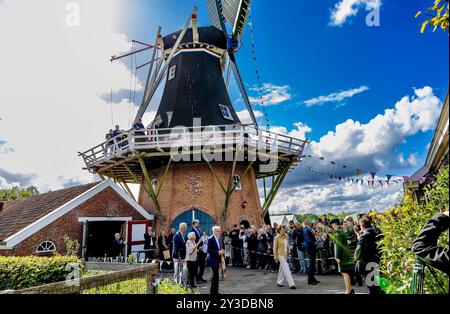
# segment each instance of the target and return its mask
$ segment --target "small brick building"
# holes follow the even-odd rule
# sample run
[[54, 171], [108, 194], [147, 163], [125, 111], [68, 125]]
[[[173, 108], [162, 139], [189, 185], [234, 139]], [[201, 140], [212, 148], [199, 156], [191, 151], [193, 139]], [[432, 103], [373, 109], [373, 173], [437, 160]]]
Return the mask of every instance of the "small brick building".
[[109, 254], [116, 233], [120, 233], [126, 244], [123, 254], [128, 254], [132, 251], [142, 249], [143, 238], [146, 228], [153, 220], [153, 216], [142, 207], [118, 186], [109, 179], [101, 182], [88, 184], [42, 194], [18, 200], [0, 203], [0, 255], [9, 255], [22, 256], [33, 255], [66, 254], [66, 249], [63, 236], [67, 236], [72, 240], [78, 240], [83, 258], [94, 257], [102, 257]]

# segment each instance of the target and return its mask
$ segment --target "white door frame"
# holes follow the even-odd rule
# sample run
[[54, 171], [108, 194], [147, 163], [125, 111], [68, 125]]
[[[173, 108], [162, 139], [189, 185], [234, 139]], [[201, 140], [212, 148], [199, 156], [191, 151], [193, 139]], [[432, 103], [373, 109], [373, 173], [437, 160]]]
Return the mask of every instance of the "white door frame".
[[[124, 222], [126, 228], [125, 232], [125, 236], [128, 237], [128, 222], [133, 220], [133, 218], [131, 217], [79, 217], [77, 221], [82, 223], [95, 222], [112, 222], [110, 221]], [[128, 252], [128, 239], [126, 239], [125, 244], [125, 252]], [[83, 233], [83, 237], [84, 239], [84, 234]], [[83, 239], [82, 239], [83, 242], [85, 240]]]

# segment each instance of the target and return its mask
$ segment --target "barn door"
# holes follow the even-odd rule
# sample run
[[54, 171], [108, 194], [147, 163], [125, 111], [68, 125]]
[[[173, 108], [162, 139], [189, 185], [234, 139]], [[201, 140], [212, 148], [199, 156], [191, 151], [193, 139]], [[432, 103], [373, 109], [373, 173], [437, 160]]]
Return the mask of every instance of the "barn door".
[[141, 253], [140, 255], [138, 252], [143, 250], [144, 246], [144, 234], [146, 233], [149, 226], [149, 221], [144, 220], [142, 221], [129, 221], [128, 224], [128, 254], [132, 254], [137, 260], [138, 256], [140, 260], [145, 259], [145, 254]]

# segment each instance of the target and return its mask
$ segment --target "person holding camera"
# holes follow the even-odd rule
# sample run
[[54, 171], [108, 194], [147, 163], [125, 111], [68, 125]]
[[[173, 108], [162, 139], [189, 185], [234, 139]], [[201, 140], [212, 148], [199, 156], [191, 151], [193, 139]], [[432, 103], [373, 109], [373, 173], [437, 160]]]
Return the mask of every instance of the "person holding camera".
[[448, 209], [442, 213], [439, 213], [433, 216], [422, 229], [416, 240], [414, 242], [411, 248], [414, 253], [427, 264], [449, 275], [450, 275], [449, 248], [447, 246], [446, 248], [438, 246], [438, 239], [442, 233], [449, 229], [450, 220], [449, 215], [449, 211]]

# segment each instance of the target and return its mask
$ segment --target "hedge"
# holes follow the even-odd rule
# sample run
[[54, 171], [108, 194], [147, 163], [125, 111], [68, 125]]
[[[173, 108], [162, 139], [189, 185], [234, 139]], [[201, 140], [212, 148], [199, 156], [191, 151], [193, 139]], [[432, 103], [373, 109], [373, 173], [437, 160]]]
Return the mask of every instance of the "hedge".
[[66, 266], [70, 263], [77, 263], [82, 271], [81, 261], [77, 257], [69, 256], [37, 257], [38, 256], [20, 257], [6, 257], [0, 256], [0, 290], [16, 290], [62, 281], [69, 279], [71, 272], [73, 275], [73, 270], [70, 266]]
[[[383, 233], [383, 238], [380, 242], [382, 250], [382, 255], [380, 269], [382, 274], [381, 281], [381, 287], [386, 293], [393, 294], [407, 294], [412, 292], [413, 269], [416, 258], [415, 254], [411, 251], [411, 247], [414, 241], [427, 221], [438, 212], [442, 212], [449, 207], [449, 169], [448, 166], [440, 171], [436, 179], [436, 182], [425, 189], [426, 198], [422, 199], [418, 202], [408, 193], [395, 205], [384, 213], [374, 214], [373, 218]], [[436, 278], [427, 267], [425, 273], [424, 292], [430, 294], [447, 293], [449, 282], [448, 276], [440, 271], [436, 271]], [[440, 236], [438, 245], [444, 247], [448, 247], [449, 243], [449, 234], [447, 230]]]

